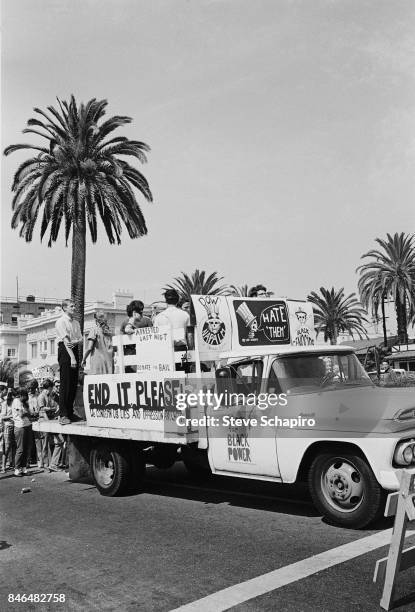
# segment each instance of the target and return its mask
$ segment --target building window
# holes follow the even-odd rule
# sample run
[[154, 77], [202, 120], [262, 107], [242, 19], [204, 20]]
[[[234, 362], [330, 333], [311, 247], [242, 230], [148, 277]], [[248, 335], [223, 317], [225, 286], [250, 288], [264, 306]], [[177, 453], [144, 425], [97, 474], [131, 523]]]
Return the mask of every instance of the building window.
[[50, 354], [53, 355], [55, 354], [55, 339], [51, 339], [50, 342]]
[[12, 324], [15, 323], [17, 324], [18, 319], [18, 315], [16, 314], [12, 314], [11, 316], [11, 320]]
[[32, 343], [31, 346], [31, 358], [36, 360], [38, 352], [38, 348], [37, 343]]
[[12, 358], [16, 357], [16, 348], [8, 348], [7, 351], [7, 357]]
[[47, 340], [41, 342], [41, 348], [42, 352], [46, 352], [47, 354]]

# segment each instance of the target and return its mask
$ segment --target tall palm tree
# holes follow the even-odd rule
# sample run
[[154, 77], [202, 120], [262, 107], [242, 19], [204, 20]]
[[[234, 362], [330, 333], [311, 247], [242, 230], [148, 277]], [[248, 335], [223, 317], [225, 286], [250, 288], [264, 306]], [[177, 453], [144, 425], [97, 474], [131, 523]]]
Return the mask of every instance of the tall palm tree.
[[58, 100], [59, 109], [49, 106], [46, 112], [38, 108], [33, 110], [41, 118], [31, 118], [23, 132], [38, 135], [46, 140], [45, 145], [19, 144], [9, 146], [4, 150], [5, 155], [24, 149], [34, 150], [36, 154], [19, 165], [13, 181], [12, 228], [17, 228], [21, 223], [20, 236], [30, 243], [39, 213], [43, 213], [40, 230], [41, 241], [49, 228], [48, 247], [57, 240], [62, 221], [64, 221], [66, 245], [72, 229], [71, 297], [75, 301], [77, 317], [83, 330], [85, 287], [86, 247], [87, 225], [93, 244], [97, 241], [98, 230], [96, 218], [101, 217], [110, 244], [121, 243], [122, 223], [126, 228], [130, 238], [137, 238], [147, 233], [146, 223], [137, 200], [134, 189], [141, 193], [147, 201], [152, 201], [152, 196], [147, 180], [140, 172], [118, 156], [132, 156], [142, 163], [147, 161], [146, 154], [150, 149], [147, 144], [120, 136], [106, 139], [114, 130], [131, 122], [131, 118], [124, 116], [115, 116], [103, 121], [108, 101], [92, 99], [86, 104], [78, 104], [72, 95], [69, 102]]
[[344, 296], [344, 288], [338, 290], [321, 287], [319, 296], [316, 292], [311, 292], [306, 299], [313, 304], [314, 319], [317, 335], [323, 331], [325, 341], [329, 341], [333, 345], [337, 344], [338, 335], [342, 332], [348, 332], [354, 337], [355, 332], [361, 340], [368, 335], [362, 323], [367, 322], [366, 312], [356, 298], [354, 293]]
[[26, 367], [29, 363], [25, 360], [16, 361], [9, 358], [4, 358], [6, 359], [0, 360], [0, 381], [6, 383], [10, 386], [14, 386], [14, 379], [16, 374], [26, 372]]
[[413, 318], [415, 313], [415, 235], [408, 235], [403, 232], [399, 234], [395, 233], [393, 237], [388, 233], [386, 240], [375, 238], [381, 249], [373, 249], [364, 254], [361, 258], [370, 258], [370, 261], [356, 268], [360, 273], [358, 286], [363, 305], [371, 305], [373, 311], [376, 316], [379, 307], [389, 295], [394, 300], [396, 313], [398, 339], [398, 343], [408, 343], [408, 337], [407, 328], [409, 319]]
[[178, 292], [181, 302], [188, 301], [190, 302], [190, 312], [192, 323], [193, 325], [195, 322], [195, 315], [191, 298], [191, 294], [202, 295], [213, 295], [224, 294], [228, 289], [226, 285], [218, 285], [223, 279], [223, 277], [218, 277], [218, 273], [214, 272], [207, 276], [205, 271], [201, 271], [197, 269], [190, 276], [182, 271], [181, 276], [174, 278], [172, 284], [167, 285], [164, 289], [174, 289]]

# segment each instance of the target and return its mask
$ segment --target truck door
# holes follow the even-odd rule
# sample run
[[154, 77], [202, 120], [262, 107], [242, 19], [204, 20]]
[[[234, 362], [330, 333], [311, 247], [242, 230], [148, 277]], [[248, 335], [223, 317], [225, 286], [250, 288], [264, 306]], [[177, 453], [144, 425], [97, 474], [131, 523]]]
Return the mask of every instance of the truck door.
[[209, 450], [209, 460], [214, 471], [222, 473], [236, 473], [242, 476], [271, 477], [281, 480], [277, 458], [275, 428], [261, 425], [261, 416], [270, 414], [275, 409], [267, 407], [260, 402], [261, 392], [264, 387], [263, 375], [264, 371], [264, 363], [262, 359], [250, 359], [233, 364], [231, 368], [234, 378], [233, 392], [228, 400], [224, 405], [217, 409], [208, 408], [208, 414], [215, 419], [215, 425], [208, 426]]

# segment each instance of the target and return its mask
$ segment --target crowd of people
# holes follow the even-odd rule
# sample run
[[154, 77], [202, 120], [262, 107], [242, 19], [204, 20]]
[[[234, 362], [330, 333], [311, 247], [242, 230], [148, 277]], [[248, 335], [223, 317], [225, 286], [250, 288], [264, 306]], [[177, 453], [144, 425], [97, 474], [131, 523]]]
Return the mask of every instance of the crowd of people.
[[8, 470], [14, 470], [15, 477], [27, 474], [29, 468], [34, 464], [41, 470], [47, 469], [51, 472], [56, 472], [66, 468], [66, 436], [55, 434], [33, 431], [32, 426], [33, 421], [55, 418], [59, 408], [60, 381], [45, 379], [40, 388], [37, 379], [31, 379], [27, 385], [16, 388], [10, 387], [2, 391], [1, 395], [0, 422], [0, 433], [2, 456], [1, 472], [4, 473]]

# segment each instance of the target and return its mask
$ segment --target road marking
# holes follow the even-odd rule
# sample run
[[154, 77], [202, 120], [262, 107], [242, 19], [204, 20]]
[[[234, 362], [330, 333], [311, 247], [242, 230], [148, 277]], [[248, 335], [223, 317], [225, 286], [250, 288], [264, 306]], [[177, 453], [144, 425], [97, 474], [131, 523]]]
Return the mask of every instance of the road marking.
[[[391, 543], [392, 529], [388, 529], [329, 550], [246, 581], [224, 589], [193, 602], [177, 608], [171, 612], [212, 612], [222, 612], [234, 606], [277, 589], [331, 567], [350, 560]], [[407, 536], [414, 535], [415, 531], [408, 531]]]

